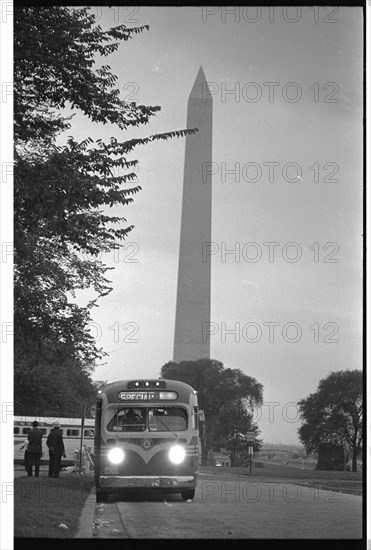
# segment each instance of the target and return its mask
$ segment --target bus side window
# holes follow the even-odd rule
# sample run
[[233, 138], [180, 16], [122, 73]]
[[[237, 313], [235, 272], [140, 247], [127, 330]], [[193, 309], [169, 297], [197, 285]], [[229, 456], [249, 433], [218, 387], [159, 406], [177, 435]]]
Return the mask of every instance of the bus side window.
[[27, 428], [23, 428], [22, 431], [23, 434], [28, 434], [28, 432], [32, 429], [29, 427], [25, 427]]
[[192, 420], [192, 426], [194, 429], [198, 429], [198, 407], [194, 407], [193, 409]]
[[67, 429], [67, 436], [71, 436], [69, 437], [75, 436], [79, 436], [80, 432], [80, 430], [78, 429]]
[[20, 430], [20, 428], [18, 427], [14, 427], [13, 433], [15, 434], [13, 435], [19, 434]]

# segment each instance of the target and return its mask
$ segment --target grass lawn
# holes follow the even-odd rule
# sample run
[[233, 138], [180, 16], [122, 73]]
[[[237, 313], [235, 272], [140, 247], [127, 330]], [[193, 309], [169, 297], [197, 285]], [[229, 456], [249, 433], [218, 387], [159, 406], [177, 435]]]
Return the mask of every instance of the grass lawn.
[[[66, 538], [71, 538], [76, 534], [82, 509], [93, 485], [93, 480], [91, 476], [83, 476], [75, 474], [62, 473], [58, 479], [45, 477], [32, 477], [22, 476], [14, 480], [14, 537]], [[68, 529], [58, 527], [61, 523], [66, 525]]]
[[252, 481], [267, 482], [273, 478], [278, 481], [284, 483], [289, 482], [295, 484], [325, 488], [336, 491], [341, 491], [358, 495], [362, 494], [363, 472], [326, 471], [305, 469], [303, 470], [297, 468], [278, 465], [267, 464], [264, 468], [253, 467], [251, 478], [249, 467], [214, 467], [216, 466], [201, 467], [201, 472], [219, 475], [229, 475], [246, 476]]

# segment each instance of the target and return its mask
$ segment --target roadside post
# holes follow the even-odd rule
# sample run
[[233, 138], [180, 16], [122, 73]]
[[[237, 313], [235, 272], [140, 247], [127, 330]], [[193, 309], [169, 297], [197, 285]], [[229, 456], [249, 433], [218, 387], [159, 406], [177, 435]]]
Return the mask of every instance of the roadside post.
[[83, 473], [82, 472], [82, 456], [83, 436], [84, 431], [85, 411], [85, 406], [83, 403], [82, 407], [81, 420], [81, 428], [80, 447], [80, 451], [79, 470], [79, 474]]
[[253, 445], [255, 442], [255, 432], [251, 431], [247, 432], [246, 433], [246, 441], [248, 444], [249, 455], [250, 471], [250, 476], [252, 473], [252, 469], [253, 449]]

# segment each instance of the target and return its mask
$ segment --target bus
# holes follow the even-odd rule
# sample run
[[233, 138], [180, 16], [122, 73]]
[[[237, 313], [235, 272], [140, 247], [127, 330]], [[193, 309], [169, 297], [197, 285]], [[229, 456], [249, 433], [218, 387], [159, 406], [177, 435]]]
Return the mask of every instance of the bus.
[[95, 484], [97, 501], [105, 500], [109, 494], [135, 490], [147, 490], [166, 493], [179, 493], [185, 501], [194, 498], [199, 471], [200, 448], [197, 391], [183, 382], [163, 379], [147, 380], [138, 379], [117, 381], [109, 384], [98, 391], [96, 406], [94, 450], [95, 460]]
[[[37, 416], [14, 416], [14, 425], [13, 429], [14, 439], [14, 459], [18, 460], [24, 458], [24, 450], [19, 449], [27, 438], [27, 434], [32, 428], [32, 422], [36, 420], [39, 424], [38, 427], [43, 433], [42, 445], [43, 449], [43, 458], [48, 458], [48, 449], [46, 445], [47, 436], [48, 436], [53, 427], [53, 423], [57, 421], [60, 422], [60, 431], [62, 432], [66, 455], [66, 460], [73, 461], [75, 450], [79, 450], [81, 437], [81, 419]], [[94, 431], [95, 419], [85, 419], [84, 423], [83, 442], [89, 447], [93, 447], [94, 439]]]

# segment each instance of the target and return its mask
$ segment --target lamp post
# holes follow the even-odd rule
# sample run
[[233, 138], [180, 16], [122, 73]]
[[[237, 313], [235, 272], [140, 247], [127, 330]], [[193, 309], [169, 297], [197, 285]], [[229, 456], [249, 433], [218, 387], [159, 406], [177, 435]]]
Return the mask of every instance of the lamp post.
[[82, 456], [83, 436], [84, 429], [85, 411], [85, 406], [83, 403], [82, 407], [81, 418], [81, 428], [80, 447], [80, 451], [79, 470], [79, 474], [83, 473], [82, 472]]

